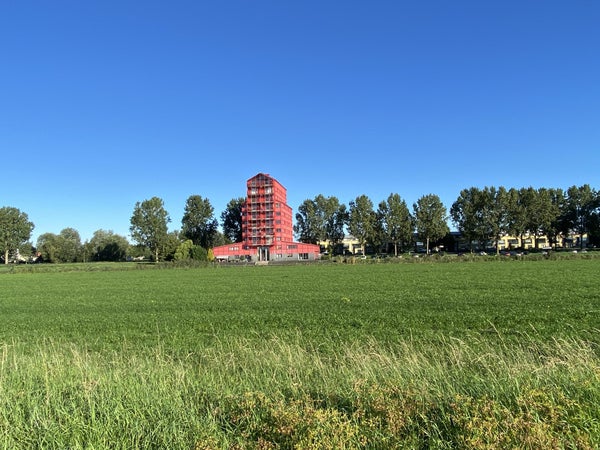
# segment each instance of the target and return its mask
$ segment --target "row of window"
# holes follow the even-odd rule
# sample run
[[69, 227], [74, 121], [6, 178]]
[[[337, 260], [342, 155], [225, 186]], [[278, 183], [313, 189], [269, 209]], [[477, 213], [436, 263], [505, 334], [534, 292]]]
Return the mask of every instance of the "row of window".
[[[255, 195], [259, 194], [259, 189], [258, 189], [254, 187], [250, 189], [250, 193], [251, 195]], [[272, 194], [273, 190], [272, 191], [272, 187], [265, 187], [264, 189], [264, 193], [267, 194]]]

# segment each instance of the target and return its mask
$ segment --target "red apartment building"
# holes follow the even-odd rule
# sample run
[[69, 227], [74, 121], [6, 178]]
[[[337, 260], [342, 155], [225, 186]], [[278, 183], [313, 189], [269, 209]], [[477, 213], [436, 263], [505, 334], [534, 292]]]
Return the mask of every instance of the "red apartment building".
[[257, 262], [305, 260], [314, 260], [319, 258], [320, 246], [311, 244], [306, 244], [293, 241], [293, 226], [292, 209], [287, 203], [287, 190], [276, 180], [267, 174], [259, 173], [247, 181], [247, 196], [242, 208], [242, 242], [220, 246], [213, 248], [214, 256], [219, 260], [245, 260]]

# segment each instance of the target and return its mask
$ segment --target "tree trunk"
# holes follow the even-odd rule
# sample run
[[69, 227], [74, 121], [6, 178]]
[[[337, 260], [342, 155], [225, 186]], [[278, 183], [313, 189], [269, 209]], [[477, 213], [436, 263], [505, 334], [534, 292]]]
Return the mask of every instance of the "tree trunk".
[[8, 264], [9, 250], [5, 250], [4, 260], [4, 264], [6, 265]]

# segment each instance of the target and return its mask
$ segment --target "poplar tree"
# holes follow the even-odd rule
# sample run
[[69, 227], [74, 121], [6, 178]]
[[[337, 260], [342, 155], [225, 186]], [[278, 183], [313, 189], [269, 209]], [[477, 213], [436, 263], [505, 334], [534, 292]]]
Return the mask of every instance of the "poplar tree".
[[438, 196], [433, 194], [428, 194], [418, 199], [413, 206], [415, 221], [415, 227], [419, 238], [426, 241], [426, 251], [429, 255], [429, 246], [431, 241], [435, 241], [441, 239], [449, 233], [449, 228], [447, 224], [447, 216], [446, 209]]

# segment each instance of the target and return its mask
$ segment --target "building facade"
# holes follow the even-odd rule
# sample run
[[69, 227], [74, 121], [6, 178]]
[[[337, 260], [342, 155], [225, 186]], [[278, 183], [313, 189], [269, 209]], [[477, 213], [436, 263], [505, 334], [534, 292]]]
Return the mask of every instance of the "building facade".
[[213, 249], [215, 258], [222, 261], [243, 260], [257, 262], [281, 261], [314, 260], [319, 258], [321, 248], [317, 245], [294, 242], [293, 237], [293, 222], [292, 209], [287, 203], [287, 191], [277, 180], [267, 174], [259, 173], [247, 181], [246, 199], [242, 207], [242, 242], [218, 246]]

